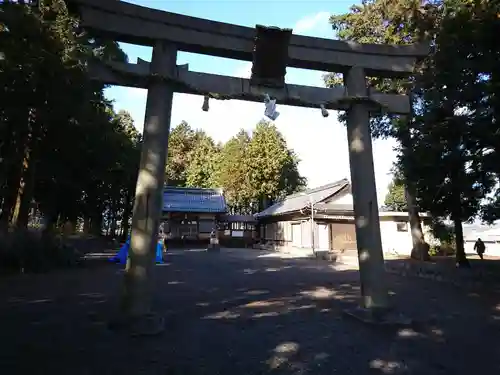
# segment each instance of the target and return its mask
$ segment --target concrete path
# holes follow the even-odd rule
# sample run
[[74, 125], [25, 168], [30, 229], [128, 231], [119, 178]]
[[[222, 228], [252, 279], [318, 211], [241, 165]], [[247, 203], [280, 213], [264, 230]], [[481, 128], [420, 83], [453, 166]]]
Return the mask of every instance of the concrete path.
[[121, 266], [111, 264], [44, 275], [27, 275], [0, 280], [0, 374], [170, 374], [234, 375], [239, 374], [423, 374], [500, 374], [500, 301], [463, 293], [456, 288], [426, 280], [388, 276], [392, 304], [400, 311], [422, 322], [418, 327], [403, 330], [373, 327], [345, 318], [342, 312], [344, 308], [356, 305], [359, 293], [358, 274], [356, 270], [338, 268], [313, 260], [274, 257], [248, 250], [231, 250], [218, 253], [199, 251], [172, 251], [167, 254], [167, 263], [156, 267], [155, 277], [156, 293], [155, 307], [166, 317], [167, 329], [164, 335], [152, 338], [132, 338], [110, 331], [106, 323], [117, 303], [122, 277]]

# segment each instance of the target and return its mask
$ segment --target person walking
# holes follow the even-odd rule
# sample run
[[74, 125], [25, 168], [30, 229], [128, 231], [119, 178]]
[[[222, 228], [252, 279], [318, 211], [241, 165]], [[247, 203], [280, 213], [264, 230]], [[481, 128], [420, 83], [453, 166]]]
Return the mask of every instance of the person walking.
[[485, 251], [485, 245], [483, 241], [479, 238], [478, 238], [474, 246], [474, 249], [477, 253], [480, 258], [483, 259], [483, 255]]

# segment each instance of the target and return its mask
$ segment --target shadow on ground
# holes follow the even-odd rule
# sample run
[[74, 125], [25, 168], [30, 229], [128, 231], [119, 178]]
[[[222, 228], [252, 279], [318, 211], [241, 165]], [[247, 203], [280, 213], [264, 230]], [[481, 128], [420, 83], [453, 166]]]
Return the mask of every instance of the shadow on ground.
[[107, 322], [117, 304], [116, 297], [120, 289], [122, 273], [121, 266], [107, 264], [45, 275], [26, 275], [3, 279], [0, 288], [0, 332], [0, 372], [5, 373], [109, 374], [120, 372], [127, 374], [333, 374], [445, 374], [500, 373], [498, 336], [500, 324], [500, 302], [493, 294], [486, 298], [465, 293], [458, 288], [429, 280], [388, 275], [391, 303], [401, 312], [417, 321], [414, 326], [403, 329], [369, 326], [345, 317], [342, 310], [357, 304], [360, 291], [357, 271], [344, 268], [335, 269], [326, 263], [304, 259], [281, 259], [250, 256], [252, 249], [217, 253], [198, 251], [172, 251], [167, 254], [167, 263], [156, 266], [155, 279], [156, 292], [155, 308], [166, 316], [167, 330], [161, 337], [133, 338], [108, 330]]

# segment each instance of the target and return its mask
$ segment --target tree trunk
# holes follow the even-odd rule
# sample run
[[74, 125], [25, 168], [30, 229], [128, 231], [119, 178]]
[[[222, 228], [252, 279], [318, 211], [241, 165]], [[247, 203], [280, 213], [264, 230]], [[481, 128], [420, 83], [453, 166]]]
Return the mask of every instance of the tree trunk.
[[461, 135], [459, 140], [457, 139], [455, 148], [453, 154], [454, 164], [451, 170], [451, 190], [452, 196], [451, 218], [454, 224], [455, 241], [456, 249], [456, 265], [459, 267], [469, 268], [470, 264], [465, 254], [463, 233], [462, 218], [464, 214], [462, 207], [462, 192], [461, 187], [464, 180], [463, 177], [465, 171], [463, 159], [461, 157], [460, 145]]
[[111, 207], [111, 223], [110, 227], [111, 237], [112, 238], [114, 239], [116, 236], [117, 228], [118, 208], [117, 210], [118, 204], [119, 203], [115, 200], [113, 200]]
[[111, 228], [112, 212], [110, 208], [109, 207], [107, 214], [106, 213], [105, 227], [106, 237], [109, 237], [111, 232], [110, 230]]
[[29, 213], [33, 196], [35, 181], [35, 163], [33, 162], [34, 158], [34, 151], [27, 148], [23, 164], [23, 173], [18, 192], [16, 206], [11, 221], [12, 225], [18, 228], [27, 228]]
[[[412, 240], [411, 258], [417, 260], [426, 261], [430, 259], [429, 254], [429, 246], [425, 239], [418, 207], [416, 204], [416, 189], [409, 176], [405, 176], [405, 196], [408, 209]], [[403, 151], [407, 155], [411, 152], [410, 121], [410, 117], [406, 117], [407, 127], [400, 132], [399, 136]]]
[[[23, 178], [22, 177], [18, 188], [17, 190], [16, 201], [16, 202], [12, 211], [12, 214], [10, 218], [10, 223], [12, 227], [16, 228], [21, 204], [22, 197], [24, 190], [25, 183]], [[23, 174], [25, 173], [24, 171]]]
[[116, 213], [114, 213], [113, 216], [111, 224], [111, 228], [110, 233], [111, 231], [111, 237], [114, 238], [116, 237], [117, 227], [117, 222]]
[[454, 224], [455, 239], [456, 247], [456, 262], [457, 266], [461, 267], [465, 267], [467, 268], [471, 266], [466, 256], [464, 246], [463, 230], [461, 218], [456, 216], [453, 220]]
[[0, 229], [7, 230], [9, 226], [9, 222], [11, 218], [15, 208], [18, 194], [18, 190], [21, 182], [22, 169], [18, 168], [17, 172], [11, 169], [11, 174], [6, 186], [4, 200], [2, 210], [0, 217]]
[[102, 234], [102, 227], [103, 219], [102, 214], [94, 214], [92, 217], [91, 233], [97, 236], [101, 236]]
[[425, 240], [424, 233], [423, 234], [421, 219], [419, 213], [418, 207], [416, 206], [414, 190], [411, 183], [406, 182], [405, 194], [408, 210], [410, 226], [412, 241], [412, 245], [411, 258], [416, 260], [425, 261], [430, 260], [429, 251], [429, 246]]
[[123, 214], [122, 219], [122, 230], [121, 241], [125, 241], [128, 236], [129, 228], [129, 222], [131, 215], [132, 211], [131, 192], [134, 189], [130, 189], [128, 194], [126, 196], [125, 201], [125, 205]]
[[456, 251], [456, 266], [461, 267], [467, 268], [471, 266], [466, 256], [464, 246], [463, 230], [462, 221], [462, 202], [460, 188], [457, 184], [457, 181], [459, 181], [459, 176], [460, 172], [458, 168], [452, 173], [452, 177], [453, 176], [451, 181], [452, 185], [452, 197], [453, 205], [451, 218], [452, 218], [454, 226], [455, 241]]
[[32, 166], [29, 171], [25, 182], [24, 189], [23, 193], [20, 200], [20, 206], [18, 214], [16, 226], [20, 228], [26, 228], [28, 224], [29, 218], [29, 214], [31, 206], [33, 196], [34, 186], [34, 169]]
[[84, 218], [83, 229], [83, 233], [85, 234], [89, 234], [91, 230], [91, 221], [90, 217], [86, 216]]
[[[24, 148], [21, 150], [20, 148], [12, 146], [8, 151], [6, 157], [10, 158], [9, 165], [6, 166], [5, 174], [6, 172], [5, 186], [3, 190], [3, 202], [2, 211], [0, 215], [0, 229], [7, 230], [9, 226], [9, 223], [16, 207], [19, 187], [22, 181]], [[25, 138], [17, 134], [17, 139], [13, 139], [11, 143], [15, 144], [19, 142], [25, 143]]]
[[466, 256], [464, 246], [463, 230], [462, 221], [462, 204], [461, 193], [460, 188], [457, 183], [460, 179], [460, 170], [457, 166], [452, 173], [451, 183], [452, 185], [452, 199], [453, 205], [451, 218], [452, 218], [454, 226], [455, 241], [456, 251], [456, 265], [460, 267], [470, 267], [470, 264]]
[[44, 212], [45, 226], [45, 227], [42, 233], [44, 237], [52, 236], [54, 233], [57, 226], [58, 216], [59, 216], [55, 207], [51, 206]]

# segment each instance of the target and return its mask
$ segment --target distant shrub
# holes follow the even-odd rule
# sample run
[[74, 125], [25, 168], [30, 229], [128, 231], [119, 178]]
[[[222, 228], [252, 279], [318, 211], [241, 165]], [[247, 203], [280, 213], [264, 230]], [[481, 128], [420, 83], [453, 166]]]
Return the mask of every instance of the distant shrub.
[[447, 256], [454, 255], [456, 252], [455, 242], [443, 242], [439, 245], [434, 245], [430, 247], [429, 255], [433, 256]]
[[40, 231], [19, 230], [5, 234], [0, 237], [0, 272], [31, 272], [35, 273], [44, 272], [57, 268], [69, 267], [77, 265], [81, 256], [75, 249], [66, 245], [57, 237], [50, 235], [42, 235]]

